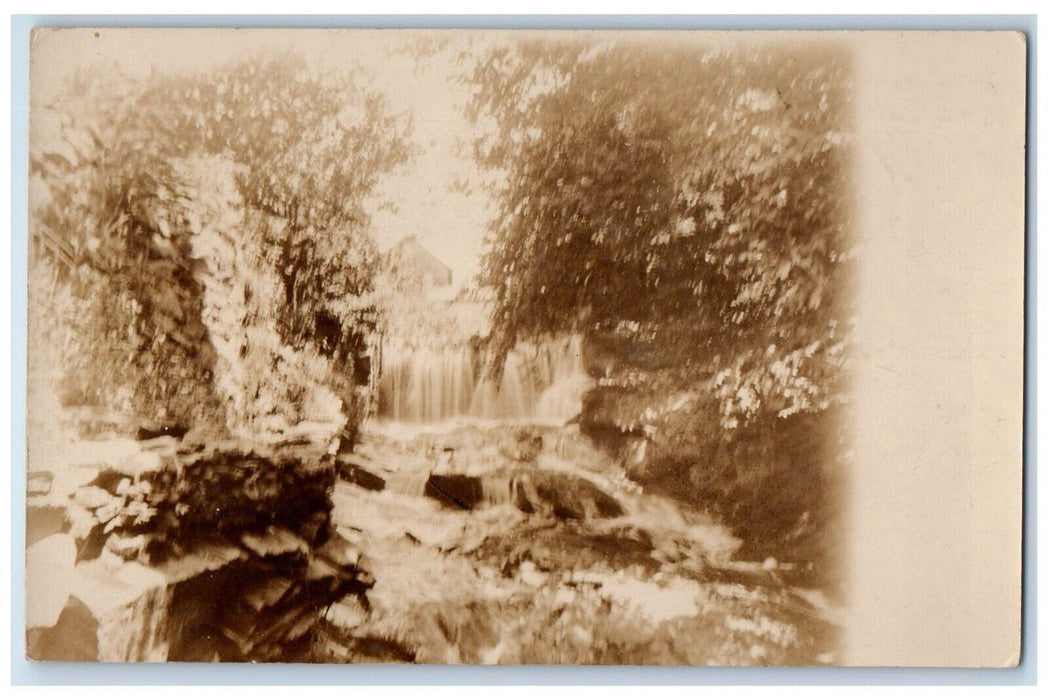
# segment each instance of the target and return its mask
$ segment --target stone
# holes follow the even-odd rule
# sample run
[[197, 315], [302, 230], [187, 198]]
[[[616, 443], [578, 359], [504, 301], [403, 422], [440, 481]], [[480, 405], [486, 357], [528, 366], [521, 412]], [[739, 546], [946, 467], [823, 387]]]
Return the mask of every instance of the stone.
[[109, 492], [96, 486], [82, 486], [75, 491], [74, 498], [74, 503], [90, 510], [96, 509], [106, 505], [112, 502], [114, 498]]
[[70, 504], [65, 513], [65, 519], [68, 524], [67, 532], [74, 538], [77, 546], [77, 562], [95, 558], [104, 550], [106, 535], [103, 524], [88, 510], [75, 504]]
[[297, 533], [309, 543], [316, 543], [322, 532], [326, 530], [330, 520], [330, 516], [328, 512], [324, 511], [316, 511], [297, 526]]
[[334, 533], [351, 544], [358, 546], [362, 544], [364, 540], [364, 536], [361, 530], [352, 527], [337, 525], [334, 529]]
[[520, 428], [511, 436], [502, 440], [499, 446], [499, 452], [505, 457], [511, 460], [530, 463], [535, 461], [542, 449], [543, 441], [541, 434], [529, 428]]
[[243, 595], [243, 599], [256, 613], [275, 605], [285, 596], [293, 584], [292, 580], [282, 577], [269, 577], [251, 586]]
[[283, 528], [271, 526], [262, 534], [246, 533], [241, 537], [241, 543], [249, 550], [260, 557], [277, 556], [296, 552], [304, 554], [309, 551], [309, 546], [302, 538]]
[[77, 564], [72, 575], [73, 585], [72, 596], [83, 604], [84, 626], [93, 629], [97, 651], [97, 660], [122, 662], [135, 661], [157, 662], [167, 660], [167, 613], [169, 605], [170, 591], [164, 576], [154, 569], [135, 562], [120, 562], [115, 566], [101, 558]]
[[171, 456], [157, 451], [143, 451], [139, 450], [130, 456], [118, 466], [120, 473], [133, 478], [137, 481], [163, 470], [170, 462]]
[[[78, 468], [67, 492], [55, 497], [59, 473], [49, 493], [27, 499], [30, 547], [56, 534], [66, 538], [70, 571], [56, 577], [70, 586], [64, 597], [50, 605], [46, 617], [26, 635], [27, 651], [33, 658], [59, 660], [156, 661], [186, 657], [188, 645], [203, 634], [207, 638], [190, 660], [286, 660], [291, 641], [306, 639], [324, 609], [350, 592], [361, 595], [375, 579], [359, 569], [360, 550], [336, 535], [330, 523], [331, 494], [336, 476], [336, 458], [305, 446], [283, 447], [239, 440], [213, 442], [194, 451], [184, 451], [173, 437], [159, 436], [114, 459], [103, 458], [90, 468]], [[233, 625], [233, 647], [219, 635], [210, 636], [203, 623], [226, 615], [233, 606], [251, 611], [242, 625]], [[30, 596], [30, 601], [46, 602], [46, 596]]]
[[128, 520], [130, 520], [132, 525], [138, 527], [149, 523], [158, 511], [142, 501], [133, 501], [124, 507], [123, 511]]
[[466, 510], [473, 510], [481, 501], [483, 497], [483, 490], [481, 481], [478, 477], [456, 474], [430, 474], [425, 486], [424, 495], [437, 501], [446, 506]]
[[[111, 572], [117, 572], [125, 565], [126, 561], [119, 555], [105, 546], [104, 540], [102, 548], [97, 556], [86, 560], [99, 563]], [[83, 558], [77, 562], [85, 561]]]
[[564, 473], [537, 470], [527, 476], [533, 494], [531, 506], [537, 509], [545, 505], [557, 518], [564, 519], [613, 518], [623, 514], [623, 509], [616, 499], [606, 493], [590, 481]]
[[97, 476], [91, 481], [89, 485], [98, 487], [112, 493], [117, 493], [120, 483], [128, 478], [122, 472], [112, 468], [106, 468], [98, 471]]
[[122, 500], [114, 499], [94, 511], [94, 514], [98, 521], [104, 524], [109, 522], [119, 514], [123, 505]]
[[331, 605], [323, 616], [325, 620], [335, 626], [344, 630], [349, 630], [358, 627], [367, 620], [369, 613], [356, 595], [350, 595]]
[[138, 558], [146, 547], [147, 541], [146, 536], [141, 534], [134, 536], [127, 537], [116, 534], [112, 534], [107, 540], [105, 545], [106, 549], [112, 552], [126, 561], [130, 561]]
[[177, 556], [170, 557], [165, 561], [152, 567], [157, 571], [170, 583], [178, 583], [206, 573], [220, 570], [232, 563], [242, 561], [247, 558], [247, 554], [240, 548], [228, 542], [216, 540], [214, 541], [197, 541]]
[[108, 534], [120, 528], [124, 527], [127, 523], [127, 518], [122, 514], [120, 514], [115, 517], [103, 525], [103, 532]]
[[75, 504], [71, 504], [65, 511], [65, 519], [69, 524], [68, 533], [77, 540], [87, 537], [96, 526], [100, 524], [97, 518], [93, 513], [82, 506]]
[[51, 491], [54, 475], [48, 471], [32, 471], [27, 474], [26, 488], [28, 496], [35, 496], [46, 495]]
[[53, 627], [58, 621], [60, 615], [66, 604], [72, 589], [73, 575], [77, 552], [76, 543], [70, 535], [59, 533], [45, 538], [29, 547], [26, 552], [26, 590], [30, 592], [26, 601], [26, 628], [41, 627]]
[[[26, 637], [26, 653], [30, 658], [53, 661], [167, 661], [166, 622], [168, 592], [160, 576], [137, 564], [121, 563], [113, 569], [100, 559], [70, 567], [69, 575], [53, 576], [55, 580], [68, 582], [71, 587], [57, 620], [50, 628], [30, 629]], [[29, 596], [28, 606], [36, 605], [36, 596]]]
[[173, 436], [162, 436], [140, 442], [139, 445], [142, 450], [149, 451], [172, 451], [176, 449], [180, 446], [180, 440]]
[[171, 424], [160, 424], [156, 425], [142, 426], [137, 430], [136, 437], [139, 441], [148, 441], [163, 437], [178, 438], [182, 438], [188, 431], [188, 427]]
[[90, 466], [70, 465], [66, 464], [52, 469], [53, 479], [49, 490], [46, 495], [27, 496], [27, 501], [32, 502], [41, 499], [52, 505], [66, 505], [68, 501], [80, 487], [91, 483], [97, 476], [99, 471], [97, 467]]
[[370, 491], [381, 491], [385, 489], [386, 483], [384, 479], [367, 470], [362, 465], [362, 460], [351, 455], [340, 455], [336, 463], [339, 477], [344, 480]]
[[346, 579], [352, 577], [352, 571], [337, 566], [333, 563], [326, 559], [321, 557], [310, 557], [307, 562], [306, 568], [303, 578], [310, 584], [318, 584], [325, 587], [333, 587], [337, 585], [337, 581], [341, 579]]
[[38, 661], [83, 662], [97, 661], [99, 657], [98, 640], [98, 622], [84, 603], [74, 597], [70, 597], [54, 626], [48, 628], [38, 627], [26, 629], [26, 654], [28, 658]]
[[340, 567], [347, 568], [356, 567], [360, 560], [361, 555], [359, 550], [352, 544], [337, 534], [333, 534], [325, 543], [316, 550], [317, 556], [321, 557]]

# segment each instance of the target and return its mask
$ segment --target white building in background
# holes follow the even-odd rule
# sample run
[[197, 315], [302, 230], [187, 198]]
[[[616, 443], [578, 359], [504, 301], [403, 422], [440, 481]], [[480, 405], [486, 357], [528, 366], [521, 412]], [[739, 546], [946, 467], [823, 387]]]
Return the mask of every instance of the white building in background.
[[396, 261], [403, 275], [420, 277], [426, 290], [435, 289], [452, 289], [452, 272], [449, 267], [418, 242], [415, 236], [411, 235], [404, 238], [395, 245], [390, 253]]
[[413, 234], [400, 240], [390, 251], [390, 255], [396, 262], [401, 275], [421, 279], [426, 301], [433, 303], [436, 313], [452, 316], [464, 340], [472, 336], [485, 337], [490, 329], [490, 313], [492, 306], [488, 295], [475, 290], [467, 294], [461, 284], [455, 285], [451, 268], [419, 242]]

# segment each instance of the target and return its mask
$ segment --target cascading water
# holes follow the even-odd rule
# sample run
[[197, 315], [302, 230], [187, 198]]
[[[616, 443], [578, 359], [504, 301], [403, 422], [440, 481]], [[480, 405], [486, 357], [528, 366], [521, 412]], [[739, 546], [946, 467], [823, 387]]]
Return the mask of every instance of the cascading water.
[[581, 394], [591, 385], [583, 367], [581, 341], [576, 335], [535, 345], [520, 345], [508, 354], [502, 378], [498, 384], [483, 376], [483, 358], [468, 345], [441, 349], [417, 348], [389, 345], [383, 348], [383, 364], [379, 387], [379, 414], [381, 418], [408, 423], [437, 423], [462, 418], [487, 420], [562, 423], [577, 415], [581, 407]]

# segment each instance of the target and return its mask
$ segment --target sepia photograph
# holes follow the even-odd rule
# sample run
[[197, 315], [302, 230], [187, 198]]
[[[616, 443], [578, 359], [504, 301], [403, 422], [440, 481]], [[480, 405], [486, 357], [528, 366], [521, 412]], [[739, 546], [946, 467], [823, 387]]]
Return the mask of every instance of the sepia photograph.
[[856, 465], [855, 392], [857, 287], [868, 246], [859, 245], [855, 41], [843, 33], [82, 28], [33, 30], [30, 52], [25, 650], [34, 661], [363, 663], [720, 666], [836, 666], [852, 662], [845, 648], [853, 593], [846, 563], [866, 541], [852, 536], [849, 484]]

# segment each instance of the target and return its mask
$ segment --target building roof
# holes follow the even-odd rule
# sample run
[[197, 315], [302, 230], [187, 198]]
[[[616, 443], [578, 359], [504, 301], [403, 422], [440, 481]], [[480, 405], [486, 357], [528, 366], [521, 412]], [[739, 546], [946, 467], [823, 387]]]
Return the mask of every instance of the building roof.
[[393, 251], [403, 265], [414, 269], [434, 286], [449, 286], [452, 282], [452, 270], [417, 241], [415, 236], [407, 236], [394, 246]]

